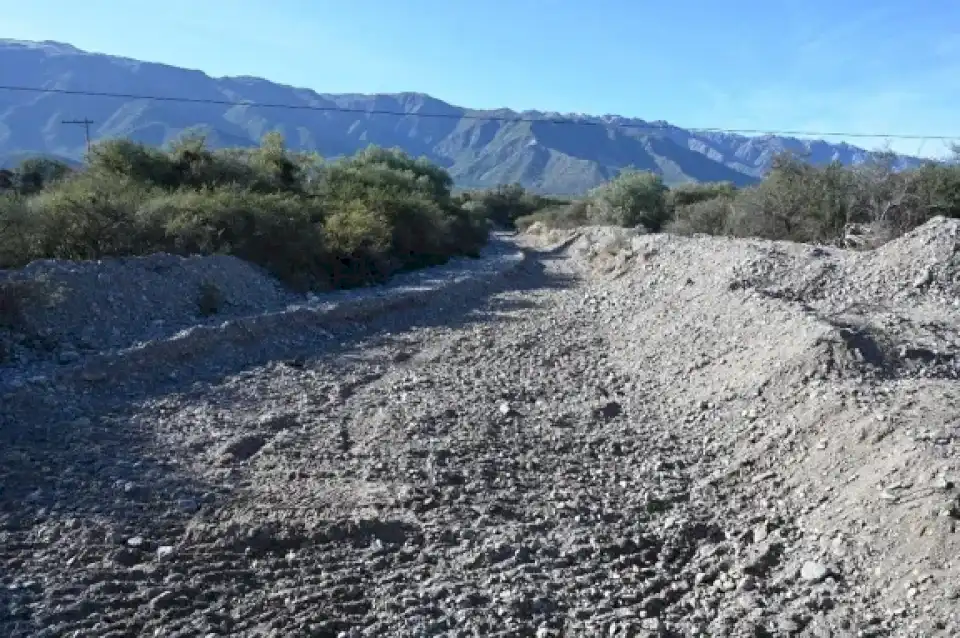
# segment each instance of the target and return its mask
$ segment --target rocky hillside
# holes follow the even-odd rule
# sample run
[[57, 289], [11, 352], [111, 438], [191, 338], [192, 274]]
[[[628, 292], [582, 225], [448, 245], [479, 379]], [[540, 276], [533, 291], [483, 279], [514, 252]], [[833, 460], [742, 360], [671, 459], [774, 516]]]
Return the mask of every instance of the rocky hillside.
[[[159, 146], [189, 128], [203, 128], [217, 146], [251, 145], [267, 130], [280, 129], [293, 147], [317, 151], [327, 157], [352, 153], [369, 144], [401, 147], [415, 155], [424, 155], [447, 168], [462, 187], [519, 182], [530, 188], [557, 193], [578, 193], [609, 178], [627, 165], [660, 172], [668, 183], [729, 180], [740, 185], [754, 182], [768, 167], [775, 153], [788, 149], [805, 153], [816, 163], [835, 159], [847, 164], [863, 161], [866, 151], [849, 145], [771, 136], [755, 138], [719, 133], [698, 133], [667, 124], [613, 116], [598, 117], [535, 112], [479, 111], [452, 105], [424, 94], [358, 95], [329, 95], [249, 77], [212, 78], [199, 71], [81, 51], [66, 44], [0, 40], [0, 85], [36, 87], [139, 95], [186, 96], [192, 99], [295, 105], [346, 111], [262, 108], [216, 104], [162, 102], [143, 99], [30, 93], [0, 90], [0, 164], [26, 151], [79, 159], [84, 151], [83, 130], [62, 124], [61, 120], [87, 117], [95, 121], [91, 131], [96, 138], [124, 136]], [[476, 117], [487, 117], [551, 121], [488, 121]], [[370, 110], [403, 115], [368, 114]]]

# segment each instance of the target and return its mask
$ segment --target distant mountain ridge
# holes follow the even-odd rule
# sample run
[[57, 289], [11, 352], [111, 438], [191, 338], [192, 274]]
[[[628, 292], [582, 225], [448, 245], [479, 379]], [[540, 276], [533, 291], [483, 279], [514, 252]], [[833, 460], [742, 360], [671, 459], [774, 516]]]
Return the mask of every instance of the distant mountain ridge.
[[[213, 146], [249, 146], [257, 143], [264, 132], [279, 130], [293, 149], [316, 151], [326, 157], [350, 154], [370, 144], [401, 148], [414, 155], [423, 155], [446, 168], [460, 187], [480, 187], [517, 182], [541, 192], [580, 193], [631, 167], [655, 171], [671, 184], [689, 181], [730, 181], [740, 185], [754, 183], [769, 169], [772, 158], [785, 149], [801, 153], [817, 164], [837, 160], [848, 165], [863, 162], [870, 152], [852, 145], [774, 136], [752, 137], [727, 133], [690, 131], [661, 121], [653, 122], [613, 115], [596, 116], [502, 109], [483, 111], [455, 106], [421, 93], [379, 94], [324, 94], [249, 77], [213, 78], [199, 71], [83, 51], [65, 43], [0, 40], [0, 85], [135, 95], [186, 97], [190, 99], [289, 105], [297, 108], [269, 108], [256, 106], [99, 97], [0, 90], [0, 166], [32, 152], [78, 160], [84, 152], [83, 128], [63, 124], [61, 120], [87, 117], [94, 121], [90, 134], [95, 138], [128, 137], [153, 145], [166, 144], [188, 128], [204, 130]], [[921, 163], [918, 158], [900, 157], [903, 168]]]

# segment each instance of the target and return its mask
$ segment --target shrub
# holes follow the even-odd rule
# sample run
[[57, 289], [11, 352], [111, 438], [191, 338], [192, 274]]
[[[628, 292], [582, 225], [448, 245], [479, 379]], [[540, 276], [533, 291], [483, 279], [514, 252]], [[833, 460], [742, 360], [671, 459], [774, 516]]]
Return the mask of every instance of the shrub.
[[88, 174], [101, 181], [105, 181], [119, 177], [134, 183], [157, 187], [177, 187], [176, 172], [169, 156], [159, 149], [140, 144], [128, 139], [110, 139], [98, 143], [92, 146], [86, 155], [85, 162]]
[[588, 205], [586, 201], [577, 201], [564, 206], [555, 206], [521, 218], [516, 220], [516, 226], [520, 231], [525, 231], [535, 223], [540, 223], [550, 229], [570, 229], [585, 225], [589, 223], [587, 212]]
[[141, 220], [155, 220], [142, 226], [156, 228], [162, 224], [162, 241], [155, 248], [181, 254], [231, 254], [261, 266], [298, 289], [330, 286], [329, 253], [323, 227], [312, 219], [322, 216], [319, 202], [281, 193], [267, 194], [248, 191], [235, 187], [196, 191], [184, 190], [156, 197], [149, 202], [140, 213]]
[[88, 152], [86, 170], [45, 184], [41, 192], [25, 197], [9, 189], [0, 194], [0, 265], [14, 268], [37, 258], [89, 259], [163, 251], [184, 254], [231, 254], [260, 265], [296, 288], [324, 288], [357, 285], [381, 279], [398, 270], [438, 264], [455, 255], [476, 255], [488, 237], [486, 219], [459, 206], [451, 196], [452, 178], [444, 170], [423, 159], [415, 159], [398, 150], [372, 148], [335, 163], [323, 163], [314, 155], [288, 152], [280, 135], [267, 134], [258, 148], [211, 151], [202, 135], [189, 133], [162, 151], [123, 139], [100, 142]]
[[547, 197], [526, 191], [520, 184], [499, 185], [492, 189], [467, 193], [462, 196], [462, 203], [477, 211], [488, 218], [492, 224], [508, 228], [515, 228], [517, 220], [547, 209], [562, 206], [570, 202], [562, 198], [554, 197]]
[[40, 255], [34, 243], [39, 235], [36, 220], [29, 212], [27, 199], [12, 191], [0, 192], [0, 269], [19, 267]]
[[75, 175], [60, 184], [29, 199], [28, 204], [30, 244], [33, 249], [23, 256], [31, 259], [39, 257], [78, 260], [137, 254], [150, 246], [144, 245], [140, 231], [136, 223], [138, 209], [155, 192], [150, 187], [121, 176], [106, 180], [90, 173]]
[[757, 186], [740, 191], [736, 197], [727, 228], [735, 236], [781, 239], [805, 242], [834, 241], [842, 237], [845, 226], [855, 220], [855, 182], [851, 171], [836, 163], [821, 168], [799, 161], [794, 156], [784, 155], [777, 158], [769, 175]]
[[668, 208], [673, 210], [722, 197], [728, 200], [733, 199], [737, 192], [736, 186], [729, 182], [716, 182], [714, 183], [703, 183], [683, 184], [670, 189], [668, 196]]
[[678, 207], [672, 220], [666, 224], [664, 228], [665, 232], [684, 235], [700, 234], [719, 235], [726, 233], [733, 209], [733, 198], [723, 196], [710, 199], [706, 199]]
[[587, 212], [590, 223], [629, 227], [642, 226], [653, 232], [658, 232], [667, 220], [668, 216], [666, 196], [667, 188], [659, 176], [649, 172], [625, 171], [612, 180], [592, 190]]

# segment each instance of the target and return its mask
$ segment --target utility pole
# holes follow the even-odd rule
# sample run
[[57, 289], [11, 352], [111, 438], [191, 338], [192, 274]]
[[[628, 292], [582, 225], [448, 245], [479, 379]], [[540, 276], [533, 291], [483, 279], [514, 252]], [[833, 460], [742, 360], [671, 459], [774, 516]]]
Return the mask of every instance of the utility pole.
[[84, 127], [85, 134], [86, 148], [89, 153], [91, 143], [90, 136], [90, 125], [94, 123], [93, 121], [88, 119], [89, 118], [85, 118], [81, 120], [63, 120], [61, 123], [71, 125], [80, 125]]

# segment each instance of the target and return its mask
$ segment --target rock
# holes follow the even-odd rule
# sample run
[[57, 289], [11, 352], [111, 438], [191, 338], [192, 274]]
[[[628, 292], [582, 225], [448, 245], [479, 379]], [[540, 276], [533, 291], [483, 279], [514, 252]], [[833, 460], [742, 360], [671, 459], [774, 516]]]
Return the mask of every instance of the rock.
[[243, 461], [248, 459], [255, 455], [266, 443], [267, 439], [263, 435], [257, 434], [244, 435], [234, 439], [224, 446], [221, 452], [221, 462], [228, 463], [235, 461]]
[[662, 629], [663, 625], [662, 621], [658, 618], [654, 617], [655, 618], [646, 618], [642, 619], [640, 624], [642, 628], [648, 631], [659, 631]]
[[622, 413], [622, 408], [621, 404], [615, 401], [609, 401], [595, 410], [594, 412], [595, 416], [599, 418], [601, 417], [605, 419], [612, 419], [618, 416]]
[[948, 491], [954, 488], [954, 482], [944, 476], [938, 476], [933, 480], [932, 487], [935, 489], [943, 491]]
[[826, 578], [830, 572], [826, 566], [816, 561], [806, 561], [801, 568], [800, 575], [801, 579], [809, 583], [816, 583], [820, 582]]
[[167, 560], [173, 557], [175, 552], [175, 547], [168, 545], [163, 545], [158, 547], [156, 551], [157, 559], [161, 561]]
[[138, 552], [128, 549], [121, 549], [111, 554], [111, 560], [120, 565], [126, 567], [132, 567], [143, 561], [142, 560], [142, 554]]
[[767, 523], [763, 522], [754, 527], [753, 532], [753, 541], [758, 543], [766, 540], [769, 534], [768, 529]]
[[194, 513], [200, 508], [199, 503], [195, 499], [189, 498], [182, 498], [178, 500], [177, 505], [180, 510], [187, 513]]
[[165, 591], [148, 601], [151, 610], [158, 611], [167, 609], [174, 606], [176, 603], [176, 595], [170, 591]]
[[285, 430], [298, 428], [300, 424], [298, 414], [290, 412], [283, 412], [279, 413], [268, 413], [259, 417], [257, 423], [258, 428], [272, 432], [279, 432]]
[[149, 489], [132, 481], [127, 481], [122, 484], [122, 489], [126, 497], [135, 500], [144, 500], [149, 498]]

